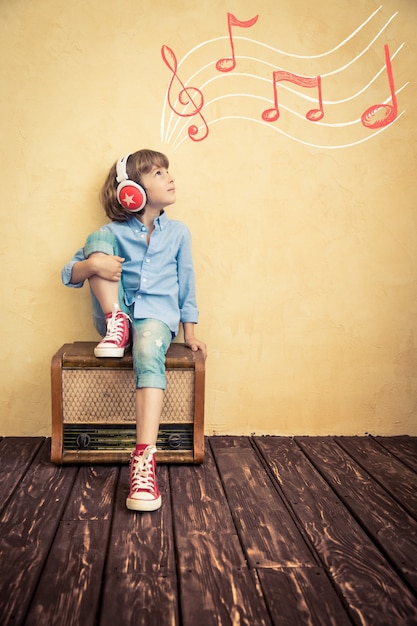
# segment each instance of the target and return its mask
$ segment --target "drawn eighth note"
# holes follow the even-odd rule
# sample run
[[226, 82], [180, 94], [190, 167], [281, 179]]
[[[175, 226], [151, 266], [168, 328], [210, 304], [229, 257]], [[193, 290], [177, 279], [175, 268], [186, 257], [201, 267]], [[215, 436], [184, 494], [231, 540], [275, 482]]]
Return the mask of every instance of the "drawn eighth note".
[[257, 15], [253, 18], [249, 20], [243, 21], [239, 20], [232, 14], [228, 12], [227, 14], [228, 20], [228, 28], [230, 44], [232, 56], [224, 58], [219, 59], [216, 64], [216, 69], [221, 72], [228, 72], [233, 70], [236, 66], [236, 62], [232, 30], [232, 27], [235, 26], [243, 28], [248, 28], [254, 25], [257, 21], [259, 16]]
[[278, 97], [278, 87], [277, 83], [284, 81], [289, 82], [302, 87], [309, 88], [317, 88], [318, 98], [318, 108], [313, 108], [307, 112], [306, 117], [309, 121], [316, 122], [322, 119], [324, 115], [321, 86], [321, 76], [313, 77], [306, 77], [282, 70], [273, 71], [273, 80], [272, 78], [274, 94], [274, 107], [266, 110], [262, 114], [262, 119], [267, 122], [273, 122], [277, 120], [280, 115]]

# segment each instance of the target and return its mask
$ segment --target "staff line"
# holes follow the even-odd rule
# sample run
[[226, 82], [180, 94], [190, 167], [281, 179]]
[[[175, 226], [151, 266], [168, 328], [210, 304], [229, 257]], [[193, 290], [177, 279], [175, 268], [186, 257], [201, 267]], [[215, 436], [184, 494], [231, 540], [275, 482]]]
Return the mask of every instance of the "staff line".
[[[319, 121], [314, 123], [315, 125], [330, 128], [341, 128], [349, 126], [353, 126], [361, 123], [361, 118], [359, 118], [346, 122], [328, 123]], [[245, 97], [264, 101], [269, 103], [270, 101], [266, 98], [262, 96], [256, 96], [252, 94], [238, 93], [240, 94], [229, 94], [215, 98], [207, 103], [207, 106], [226, 98], [237, 97]], [[280, 105], [280, 109], [284, 110], [298, 117], [303, 121], [307, 121], [303, 115], [285, 105]], [[176, 136], [173, 143], [173, 147], [177, 146], [187, 122], [184, 122]], [[223, 116], [225, 117], [220, 117], [215, 121], [220, 121], [223, 119], [239, 119], [239, 116]], [[397, 95], [410, 83], [405, 83], [403, 86], [396, 90], [395, 95]], [[179, 119], [172, 131], [169, 140], [170, 142], [179, 122]], [[387, 104], [392, 98], [388, 97], [380, 104]], [[244, 119], [250, 119], [253, 121], [260, 121], [255, 118], [241, 118]], [[207, 124], [210, 126], [211, 122]], [[270, 125], [268, 122], [266, 125]]]
[[[386, 23], [363, 50], [347, 64], [329, 72], [321, 75], [323, 77], [338, 73], [344, 70], [360, 58], [375, 42], [382, 34], [396, 14], [394, 14]], [[258, 57], [253, 57], [241, 55], [236, 55], [234, 58], [255, 61], [275, 69], [285, 69], [272, 63], [265, 61]], [[216, 61], [214, 59], [204, 65], [188, 78], [186, 82], [189, 83], [195, 79], [200, 73], [210, 67], [214, 66]], [[247, 41], [251, 41], [260, 45], [267, 45], [244, 37], [235, 37], [235, 39], [241, 39]], [[296, 56], [294, 55], [290, 55], [280, 50], [271, 48], [274, 51], [285, 56]], [[296, 58], [307, 59], [314, 59], [319, 57], [320, 55], [316, 56], [309, 56], [303, 57], [299, 56]], [[223, 73], [222, 76], [233, 75], [234, 72], [229, 73]], [[178, 65], [179, 68], [181, 62]], [[401, 47], [405, 44], [403, 43]]]
[[[209, 127], [219, 122], [230, 119], [239, 119], [247, 121], [251, 121], [268, 127], [290, 139], [307, 146], [310, 147], [322, 149], [340, 149], [352, 147], [368, 141], [386, 130], [388, 126], [383, 127], [373, 133], [369, 136], [355, 142], [337, 145], [322, 145], [310, 143], [297, 138], [287, 133], [278, 127], [276, 126], [272, 126], [264, 121], [244, 116], [227, 116], [215, 119], [208, 123]], [[184, 137], [178, 143], [173, 145], [173, 150], [176, 150], [188, 137]], [[393, 124], [407, 111], [402, 111], [392, 123]]]
[[[289, 57], [303, 59], [312, 59], [321, 58], [329, 55], [338, 50], [360, 32], [373, 17], [382, 9], [382, 4], [360, 25], [348, 36], [333, 48], [331, 50], [315, 55], [299, 55], [292, 53], [282, 51], [262, 42], [241, 36], [235, 36], [233, 40], [242, 40], [257, 44], [268, 49], [282, 54]], [[211, 43], [214, 43], [221, 40], [229, 40], [229, 36], [227, 34], [226, 36], [222, 36], [205, 41], [192, 48], [181, 60], [178, 65], [179, 68], [193, 52]], [[398, 10], [390, 19], [389, 22], [398, 14]]]

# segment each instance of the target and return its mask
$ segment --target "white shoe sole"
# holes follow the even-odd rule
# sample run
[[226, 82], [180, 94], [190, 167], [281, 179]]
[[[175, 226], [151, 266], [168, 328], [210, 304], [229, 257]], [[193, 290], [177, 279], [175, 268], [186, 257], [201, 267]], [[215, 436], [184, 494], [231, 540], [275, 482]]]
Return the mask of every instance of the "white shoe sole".
[[97, 357], [123, 357], [124, 353], [127, 348], [102, 348], [96, 347], [94, 350], [94, 355]]
[[155, 511], [161, 507], [161, 497], [154, 500], [141, 500], [130, 498], [126, 498], [126, 506], [129, 510], [147, 512]]

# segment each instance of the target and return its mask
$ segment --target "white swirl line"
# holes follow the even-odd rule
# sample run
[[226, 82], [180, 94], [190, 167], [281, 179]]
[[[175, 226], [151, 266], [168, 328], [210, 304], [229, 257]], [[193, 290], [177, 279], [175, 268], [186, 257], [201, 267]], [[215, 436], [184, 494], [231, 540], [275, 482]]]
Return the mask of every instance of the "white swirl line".
[[[233, 36], [234, 41], [239, 40], [248, 41], [256, 44], [289, 57], [301, 59], [312, 59], [321, 58], [329, 55], [338, 50], [355, 36], [381, 9], [382, 5], [377, 9], [358, 27], [348, 36], [333, 48], [331, 50], [315, 55], [299, 55], [282, 51], [262, 42], [241, 36]], [[179, 68], [185, 60], [195, 51], [206, 45], [222, 40], [229, 40], [229, 36], [223, 36], [208, 40], [199, 44], [190, 50], [181, 60], [178, 64]], [[399, 13], [397, 11], [390, 19], [387, 24]]]
[[[223, 99], [234, 97], [245, 98], [243, 97], [264, 101], [270, 103], [268, 99], [262, 96], [256, 96], [252, 94], [239, 93], [237, 94], [230, 94], [217, 97], [207, 102], [207, 106]], [[314, 123], [315, 125], [330, 128], [339, 128], [361, 124], [361, 117], [347, 122], [330, 123], [319, 121]], [[281, 104], [280, 109], [284, 110], [294, 115], [303, 121], [312, 124], [303, 115], [286, 106]], [[173, 144], [174, 149], [178, 144], [186, 124], [185, 122], [177, 134]], [[395, 95], [397, 95], [410, 83], [405, 83], [404, 85], [395, 91]], [[382, 104], [386, 104], [391, 100], [390, 96], [380, 103]], [[255, 118], [242, 118], [243, 119], [252, 119], [252, 121], [260, 121]], [[224, 119], [230, 119], [231, 116], [225, 116]], [[221, 117], [214, 121], [221, 121], [222, 117]], [[234, 116], [234, 119], [239, 119], [239, 116]], [[172, 138], [173, 131], [172, 130], [171, 136]], [[211, 122], [208, 125], [210, 126]]]
[[[350, 101], [363, 94], [371, 85], [386, 69], [384, 64], [381, 68], [370, 80], [366, 85], [357, 92], [346, 98], [339, 100], [323, 100], [323, 105], [332, 106]], [[257, 96], [253, 94], [236, 94], [228, 93], [211, 100], [205, 104], [205, 110], [211, 104], [224, 98], [240, 96], [249, 97], [265, 101], [270, 104], [271, 100], [261, 96]], [[166, 137], [167, 137], [166, 143], [170, 143], [173, 135], [181, 120], [182, 119], [178, 116], [171, 130], [170, 129], [173, 115], [171, 115], [167, 129]], [[294, 94], [307, 101], [316, 102], [315, 98], [303, 93], [298, 92], [287, 85], [282, 84], [281, 88]], [[233, 76], [238, 77], [248, 77], [270, 83], [270, 79], [266, 79], [252, 74], [234, 73]], [[202, 89], [212, 82], [221, 78], [220, 74], [206, 81], [201, 87]], [[302, 118], [302, 116], [280, 103], [280, 108], [287, 110]], [[391, 60], [395, 57], [405, 44], [401, 44], [391, 56]], [[407, 82], [400, 88], [395, 91], [396, 95], [402, 91], [410, 82]], [[314, 122], [318, 125], [329, 126], [330, 124], [323, 122]], [[342, 126], [343, 124], [333, 124], [330, 126]], [[356, 121], [346, 123], [346, 125], [356, 123]], [[180, 130], [182, 131], [187, 122], [185, 122]], [[174, 144], [178, 139], [178, 134]], [[384, 102], [388, 102], [389, 98]]]
[[[342, 149], [352, 147], [368, 141], [384, 131], [397, 121], [405, 112], [404, 110], [389, 126], [385, 126], [374, 132], [369, 136], [354, 142], [346, 144], [334, 145], [322, 145], [310, 143], [297, 138], [287, 133], [275, 125], [269, 127], [288, 138], [306, 146], [321, 149]], [[222, 121], [229, 119], [240, 119], [257, 123], [263, 125], [268, 125], [268, 123], [261, 120], [251, 118], [243, 116], [226, 116], [211, 121], [208, 125], [210, 126]], [[175, 150], [188, 138], [183, 136], [183, 139], [173, 146], [173, 150]]]

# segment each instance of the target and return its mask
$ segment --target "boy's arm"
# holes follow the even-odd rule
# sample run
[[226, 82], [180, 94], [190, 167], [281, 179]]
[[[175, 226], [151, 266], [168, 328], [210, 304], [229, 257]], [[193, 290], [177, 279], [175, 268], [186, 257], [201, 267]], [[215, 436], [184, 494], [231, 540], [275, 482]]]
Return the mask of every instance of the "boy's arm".
[[119, 281], [122, 273], [122, 265], [124, 258], [114, 256], [99, 252], [92, 254], [86, 259], [76, 262], [72, 269], [70, 284], [77, 284], [82, 283], [87, 279], [94, 275], [96, 275], [104, 279], [115, 282]]
[[201, 350], [205, 359], [207, 356], [207, 348], [205, 343], [195, 337], [194, 330], [198, 317], [198, 311], [196, 301], [195, 288], [194, 269], [191, 250], [191, 236], [188, 228], [186, 228], [181, 247], [177, 257], [178, 265], [179, 299], [180, 312], [184, 335], [184, 344], [193, 351]]

